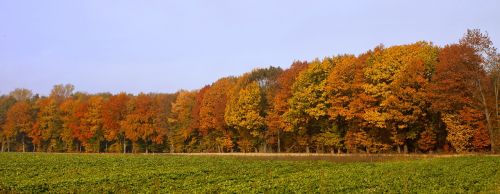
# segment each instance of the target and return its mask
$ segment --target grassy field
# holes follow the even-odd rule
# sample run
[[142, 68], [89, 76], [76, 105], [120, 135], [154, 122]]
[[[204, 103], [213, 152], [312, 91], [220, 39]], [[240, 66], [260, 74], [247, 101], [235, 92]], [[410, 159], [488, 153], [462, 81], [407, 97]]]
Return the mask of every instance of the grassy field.
[[267, 156], [263, 157], [255, 156], [250, 157], [240, 156], [193, 156], [171, 155], [65, 154], [0, 153], [0, 191], [29, 192], [61, 192], [94, 193], [111, 192], [128, 193], [147, 192], [204, 193], [225, 192], [250, 193], [256, 192], [287, 193], [293, 192], [306, 193], [367, 193], [376, 192], [405, 193], [409, 192], [430, 193], [454, 193], [469, 192], [500, 193], [500, 156], [429, 157], [379, 156]]

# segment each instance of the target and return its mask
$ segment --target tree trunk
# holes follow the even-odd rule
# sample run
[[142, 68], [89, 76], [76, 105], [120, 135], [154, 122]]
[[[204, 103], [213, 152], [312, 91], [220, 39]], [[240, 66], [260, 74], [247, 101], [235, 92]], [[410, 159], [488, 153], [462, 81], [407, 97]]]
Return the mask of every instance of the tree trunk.
[[[498, 102], [499, 94], [499, 86], [498, 86], [500, 79], [500, 75], [496, 75], [494, 81], [494, 85], [495, 103], [495, 119], [496, 129], [497, 131], [500, 127], [499, 116], [499, 106]], [[490, 137], [490, 139], [494, 140], [498, 139], [496, 137], [495, 138], [496, 134], [495, 132], [494, 137]], [[493, 148], [492, 152], [494, 152], [494, 149], [496, 148]], [[493, 145], [490, 146], [493, 147]]]
[[7, 152], [10, 152], [10, 138], [7, 138]]
[[492, 153], [495, 153], [495, 141], [493, 132], [490, 118], [490, 114], [488, 108], [484, 92], [483, 91], [480, 80], [477, 80], [477, 82], [479, 89], [481, 97], [481, 99], [483, 107], [483, 111], [486, 118], [488, 131], [489, 131], [490, 140], [491, 150]]
[[123, 138], [123, 154], [127, 153], [126, 152], [126, 138]]
[[281, 152], [280, 147], [281, 149], [280, 140], [280, 130], [278, 130], [277, 144], [278, 148], [277, 146], [277, 152], [280, 153]]
[[25, 144], [24, 135], [22, 138], [22, 148], [24, 154], [25, 151]]
[[310, 150], [308, 144], [306, 147], [306, 153], [310, 153]]
[[401, 152], [401, 150], [400, 145], [397, 145], [397, 151], [399, 155]]
[[404, 154], [407, 154], [408, 152], [408, 147], [405, 143], [403, 147], [404, 148], [403, 151], [404, 149]]
[[498, 126], [499, 121], [498, 123], [499, 115], [499, 107], [498, 102], [499, 92], [498, 83], [500, 79], [497, 76], [497, 79], [496, 77], [493, 85], [494, 85], [495, 104], [495, 117], [496, 115], [495, 120], [497, 125], [497, 129], [499, 126]]
[[341, 149], [339, 147], [337, 150], [337, 154], [341, 154]]

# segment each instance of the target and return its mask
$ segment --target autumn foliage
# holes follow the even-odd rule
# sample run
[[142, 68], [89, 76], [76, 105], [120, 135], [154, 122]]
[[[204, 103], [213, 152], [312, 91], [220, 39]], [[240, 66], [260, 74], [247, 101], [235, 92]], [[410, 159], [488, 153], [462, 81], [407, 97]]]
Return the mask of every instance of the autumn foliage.
[[143, 93], [135, 95], [125, 93], [113, 94], [108, 93], [92, 94], [75, 92], [72, 85], [56, 85], [49, 96], [34, 95], [28, 89], [16, 89], [9, 94], [0, 97], [0, 139], [2, 151], [95, 152], [304, 152], [333, 153], [442, 152], [448, 151], [463, 152], [498, 151], [500, 135], [499, 109], [500, 57], [486, 34], [478, 30], [469, 30], [459, 42], [441, 47], [422, 40], [412, 44], [387, 47], [381, 45], [359, 55], [341, 55], [308, 61], [295, 61], [287, 70], [279, 67], [260, 68], [236, 77], [224, 77], [198, 90], [181, 90], [173, 94]]

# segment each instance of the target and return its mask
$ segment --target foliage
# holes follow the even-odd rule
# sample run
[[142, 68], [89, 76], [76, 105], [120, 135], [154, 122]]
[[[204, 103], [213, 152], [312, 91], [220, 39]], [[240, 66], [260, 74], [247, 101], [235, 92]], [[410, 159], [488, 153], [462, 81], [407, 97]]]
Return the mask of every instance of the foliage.
[[133, 95], [124, 93], [116, 94], [107, 93], [89, 94], [82, 92], [75, 92], [72, 84], [56, 84], [48, 96], [33, 95], [30, 90], [19, 88], [0, 98], [0, 135], [1, 151], [90, 152], [250, 152], [299, 152], [376, 153], [407, 152], [447, 152], [449, 146], [457, 152], [478, 151], [498, 151], [500, 135], [500, 56], [487, 34], [474, 29], [466, 32], [459, 42], [440, 47], [424, 41], [387, 47], [379, 46], [357, 56], [346, 54], [309, 61], [295, 61], [288, 70], [277, 67], [258, 68], [238, 76], [224, 77], [198, 90], [184, 90], [171, 94], [154, 93]]

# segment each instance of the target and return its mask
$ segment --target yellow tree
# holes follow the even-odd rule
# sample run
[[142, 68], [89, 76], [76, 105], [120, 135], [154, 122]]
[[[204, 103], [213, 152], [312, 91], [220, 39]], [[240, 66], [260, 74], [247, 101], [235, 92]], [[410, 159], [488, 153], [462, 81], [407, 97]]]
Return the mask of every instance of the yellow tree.
[[231, 106], [226, 109], [225, 118], [226, 123], [230, 126], [235, 128], [239, 132], [240, 136], [239, 145], [241, 150], [246, 152], [251, 150], [258, 143], [251, 140], [255, 141], [255, 138], [261, 135], [264, 126], [264, 118], [261, 114], [261, 100], [262, 100], [260, 88], [257, 82], [252, 82], [246, 86], [246, 87], [239, 91], [237, 98], [233, 98], [231, 102]]
[[172, 102], [172, 112], [169, 118], [170, 128], [169, 134], [168, 136], [170, 144], [170, 152], [182, 152], [186, 151], [184, 147], [185, 141], [191, 136], [193, 131], [192, 124], [193, 120], [192, 113], [195, 102], [196, 92], [192, 92], [184, 90], [178, 92], [177, 98], [173, 104]]
[[39, 108], [36, 121], [36, 128], [32, 134], [32, 138], [36, 138], [40, 137], [39, 145], [47, 145], [46, 149], [50, 152], [59, 150], [60, 140], [60, 135], [62, 131], [62, 121], [60, 115], [60, 111], [57, 103], [55, 99], [48, 97], [50, 98], [46, 98], [40, 99], [37, 103], [37, 107]]
[[60, 106], [62, 125], [61, 139], [65, 145], [65, 150], [68, 151], [72, 151], [73, 149], [74, 140], [78, 138], [76, 133], [74, 133], [74, 128], [79, 126], [80, 118], [77, 118], [75, 112], [76, 107], [78, 103], [77, 100], [73, 99], [69, 99], [65, 100]]
[[293, 131], [297, 132], [300, 138], [298, 142], [300, 146], [305, 147], [306, 152], [309, 152], [309, 148], [311, 143], [311, 137], [320, 132], [326, 130], [330, 127], [327, 112], [329, 106], [327, 100], [327, 94], [325, 90], [328, 74], [333, 66], [331, 58], [326, 58], [322, 61], [316, 60], [309, 64], [306, 70], [300, 73], [296, 81], [292, 87], [292, 98], [288, 101], [289, 105], [289, 110], [283, 115], [288, 124], [287, 125], [288, 127], [287, 131]]
[[100, 152], [100, 143], [104, 140], [103, 123], [102, 113], [104, 100], [102, 96], [95, 96], [91, 96], [88, 101], [88, 106], [87, 111], [83, 116], [82, 120], [84, 128], [83, 129], [83, 133], [86, 141], [82, 142], [85, 147], [86, 152]]
[[422, 129], [423, 131], [423, 126], [418, 126], [419, 120], [424, 118], [425, 114], [426, 104], [425, 92], [423, 89], [428, 82], [437, 62], [438, 48], [427, 42], [418, 42], [410, 45], [395, 46], [385, 49], [381, 49], [374, 53], [368, 61], [365, 71], [366, 82], [363, 86], [366, 93], [376, 100], [377, 107], [366, 112], [364, 119], [373, 126], [382, 130], [389, 130], [391, 134], [391, 138], [399, 153], [401, 145], [406, 153], [408, 140], [415, 140]]

